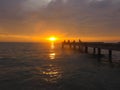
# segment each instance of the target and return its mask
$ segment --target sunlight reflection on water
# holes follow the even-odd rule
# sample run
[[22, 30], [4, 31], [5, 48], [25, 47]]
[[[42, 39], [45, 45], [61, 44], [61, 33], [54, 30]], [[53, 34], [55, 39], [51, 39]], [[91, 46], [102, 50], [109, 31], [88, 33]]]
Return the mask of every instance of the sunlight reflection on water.
[[54, 42], [51, 42], [51, 49], [54, 49], [55, 47]]
[[52, 41], [51, 46], [49, 57], [51, 60], [54, 60], [56, 56], [56, 54], [54, 50], [55, 48], [54, 41], [53, 43]]
[[[45, 82], [52, 83], [57, 83], [57, 82], [62, 76], [61, 68], [57, 65], [55, 64], [50, 63], [52, 64], [48, 64], [48, 65], [42, 67], [42, 71], [41, 75], [42, 73], [42, 78]], [[51, 42], [50, 50], [49, 57], [50, 60], [55, 60], [56, 57], [55, 46], [54, 42]]]
[[[120, 76], [120, 65], [115, 63], [115, 64], [110, 65], [108, 61], [104, 61], [109, 59], [107, 57], [108, 51], [107, 53], [103, 51], [104, 54], [106, 55], [105, 60], [104, 59], [99, 62], [97, 61], [96, 57], [92, 56], [93, 55], [88, 55], [76, 52], [71, 49], [61, 49], [59, 45], [55, 43], [46, 44], [26, 43], [1, 43], [0, 46], [0, 72], [0, 90], [77, 90], [81, 90], [81, 88], [84, 90], [95, 90], [93, 89], [99, 90], [103, 89], [114, 90], [115, 87], [118, 87], [118, 90], [119, 90]], [[113, 60], [120, 60], [120, 53], [116, 52], [113, 52]]]
[[49, 56], [51, 60], [55, 59], [55, 55], [57, 54], [54, 53], [50, 53]]
[[41, 73], [44, 75], [43, 80], [50, 83], [56, 83], [61, 77], [61, 71], [59, 67], [57, 66], [53, 66], [55, 65], [50, 64], [48, 68], [47, 68]]

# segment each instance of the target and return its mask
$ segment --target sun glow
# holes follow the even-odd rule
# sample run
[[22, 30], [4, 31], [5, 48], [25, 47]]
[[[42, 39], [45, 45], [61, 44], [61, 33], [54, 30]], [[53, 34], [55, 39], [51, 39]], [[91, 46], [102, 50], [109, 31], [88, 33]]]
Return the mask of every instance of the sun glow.
[[50, 37], [49, 40], [52, 41], [56, 41], [58, 39], [55, 37]]

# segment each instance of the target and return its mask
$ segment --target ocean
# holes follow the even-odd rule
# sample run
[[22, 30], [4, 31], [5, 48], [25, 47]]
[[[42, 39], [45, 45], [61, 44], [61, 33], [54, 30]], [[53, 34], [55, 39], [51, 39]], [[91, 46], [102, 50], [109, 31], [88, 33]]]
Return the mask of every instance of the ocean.
[[120, 90], [120, 52], [113, 51], [113, 63], [110, 64], [107, 57], [107, 51], [104, 50], [102, 51], [103, 55], [101, 57], [101, 61], [98, 60], [97, 56], [91, 54], [92, 51], [90, 50], [89, 54], [81, 53], [80, 51], [76, 50], [72, 50], [68, 48], [64, 48], [64, 49], [61, 48], [61, 44], [49, 43], [0, 43], [0, 90]]

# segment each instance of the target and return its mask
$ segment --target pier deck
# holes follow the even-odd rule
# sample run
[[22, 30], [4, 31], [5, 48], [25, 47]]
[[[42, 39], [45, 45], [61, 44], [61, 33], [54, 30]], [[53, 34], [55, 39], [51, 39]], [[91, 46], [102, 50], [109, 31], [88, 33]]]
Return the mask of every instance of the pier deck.
[[109, 56], [109, 62], [112, 62], [112, 51], [120, 51], [120, 43], [111, 43], [97, 42], [81, 42], [79, 39], [79, 42], [74, 41], [72, 42], [71, 43], [69, 39], [66, 43], [66, 41], [62, 42], [62, 48], [66, 47], [64, 46], [69, 46], [71, 48], [82, 50], [86, 53], [88, 53], [88, 48], [93, 48], [93, 54], [96, 54], [96, 51], [98, 55], [101, 55], [101, 51], [102, 49], [107, 50], [108, 50], [108, 56], [109, 54], [108, 58]]

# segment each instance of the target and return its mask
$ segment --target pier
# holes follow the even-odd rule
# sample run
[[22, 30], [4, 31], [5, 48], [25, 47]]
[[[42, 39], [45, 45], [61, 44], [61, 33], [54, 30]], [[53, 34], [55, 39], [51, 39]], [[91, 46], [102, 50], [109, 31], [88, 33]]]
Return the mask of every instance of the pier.
[[69, 41], [71, 40], [66, 41], [65, 39], [62, 43], [62, 48], [65, 48], [65, 46], [69, 46], [69, 48], [72, 48], [76, 50], [77, 49], [86, 53], [88, 53], [88, 49], [91, 48], [93, 49], [93, 54], [97, 54], [99, 57], [101, 55], [101, 51], [104, 50], [108, 50], [108, 59], [111, 64], [112, 62], [112, 51], [120, 51], [120, 43], [111, 43], [97, 42], [81, 42], [81, 41], [80, 39], [77, 43], [75, 40], [71, 42]]

